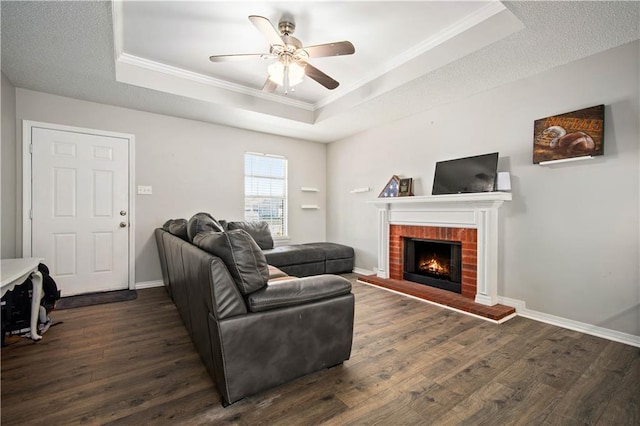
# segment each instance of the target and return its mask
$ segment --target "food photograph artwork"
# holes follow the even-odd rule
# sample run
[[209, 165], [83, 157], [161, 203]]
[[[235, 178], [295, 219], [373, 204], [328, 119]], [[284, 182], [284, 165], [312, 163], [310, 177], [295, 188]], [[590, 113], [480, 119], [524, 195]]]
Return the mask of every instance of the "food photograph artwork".
[[533, 163], [537, 164], [542, 162], [568, 159], [578, 157], [603, 155], [604, 135], [604, 104], [593, 107], [539, 119], [534, 122], [534, 134]]

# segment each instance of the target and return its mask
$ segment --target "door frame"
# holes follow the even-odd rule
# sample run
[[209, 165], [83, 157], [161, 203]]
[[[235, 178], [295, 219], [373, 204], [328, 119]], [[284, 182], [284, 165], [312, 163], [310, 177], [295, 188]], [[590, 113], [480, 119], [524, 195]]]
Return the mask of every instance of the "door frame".
[[32, 147], [32, 128], [39, 128], [119, 138], [127, 140], [128, 144], [128, 175], [129, 203], [128, 207], [129, 215], [129, 237], [128, 242], [129, 246], [128, 259], [128, 289], [135, 290], [135, 135], [94, 129], [40, 122], [28, 120], [23, 120], [22, 133], [22, 257], [32, 257], [32, 219], [31, 215], [32, 205], [32, 159], [31, 155]]

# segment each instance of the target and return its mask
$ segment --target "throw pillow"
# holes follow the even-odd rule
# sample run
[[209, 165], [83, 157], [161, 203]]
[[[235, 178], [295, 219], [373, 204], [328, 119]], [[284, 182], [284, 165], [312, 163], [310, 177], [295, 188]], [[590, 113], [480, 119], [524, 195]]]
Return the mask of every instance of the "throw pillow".
[[274, 242], [267, 222], [263, 221], [239, 221], [237, 222], [229, 222], [227, 226], [229, 230], [238, 229], [243, 229], [253, 238], [261, 249], [266, 250], [274, 248]]
[[193, 242], [196, 246], [222, 259], [229, 271], [241, 293], [247, 295], [256, 291], [265, 286], [269, 278], [269, 270], [264, 254], [250, 235], [243, 230], [234, 230], [227, 232], [202, 232], [196, 235]]
[[187, 228], [187, 219], [170, 219], [163, 225], [163, 229], [171, 234], [180, 238], [186, 241], [189, 241], [188, 237]]
[[193, 242], [194, 237], [201, 232], [220, 232], [224, 231], [221, 225], [208, 213], [202, 212], [196, 214], [190, 218], [187, 224], [188, 241]]

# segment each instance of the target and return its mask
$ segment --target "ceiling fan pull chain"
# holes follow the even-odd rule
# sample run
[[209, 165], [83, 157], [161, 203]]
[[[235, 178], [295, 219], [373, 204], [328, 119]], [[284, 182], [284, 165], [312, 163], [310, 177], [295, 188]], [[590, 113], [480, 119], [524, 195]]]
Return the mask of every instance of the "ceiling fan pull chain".
[[289, 87], [289, 65], [285, 63], [284, 68], [283, 82], [284, 84], [284, 91], [285, 95], [288, 95]]

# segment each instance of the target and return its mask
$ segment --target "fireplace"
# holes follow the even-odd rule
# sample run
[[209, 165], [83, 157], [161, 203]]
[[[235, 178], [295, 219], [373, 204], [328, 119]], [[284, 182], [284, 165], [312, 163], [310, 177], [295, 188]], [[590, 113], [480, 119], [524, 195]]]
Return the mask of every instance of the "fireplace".
[[461, 242], [461, 296], [471, 299], [480, 304], [491, 306], [498, 304], [498, 210], [504, 201], [512, 200], [511, 193], [495, 192], [482, 193], [383, 198], [370, 202], [378, 206], [378, 257], [377, 276], [384, 279], [404, 280], [404, 256], [405, 248], [403, 239], [410, 238]]
[[461, 280], [462, 274], [462, 242], [409, 238], [403, 238], [404, 246], [403, 279], [458, 293], [462, 292]]
[[[441, 288], [458, 293], [467, 298], [474, 299], [477, 293], [477, 230], [469, 228], [395, 225], [391, 224], [389, 228], [389, 278], [399, 280], [406, 280], [430, 286]], [[453, 268], [454, 279], [444, 287], [443, 277], [432, 273], [415, 273], [418, 265], [414, 265], [413, 275], [409, 278], [405, 275], [407, 267], [411, 270], [411, 264], [421, 260], [415, 258], [407, 260], [409, 256], [407, 244], [408, 240], [418, 241], [419, 249], [427, 245], [428, 255], [432, 255], [434, 251], [434, 244], [438, 251], [445, 252], [443, 257], [453, 257], [454, 263]], [[427, 257], [426, 262], [432, 260]], [[434, 270], [432, 262], [431, 272]]]

